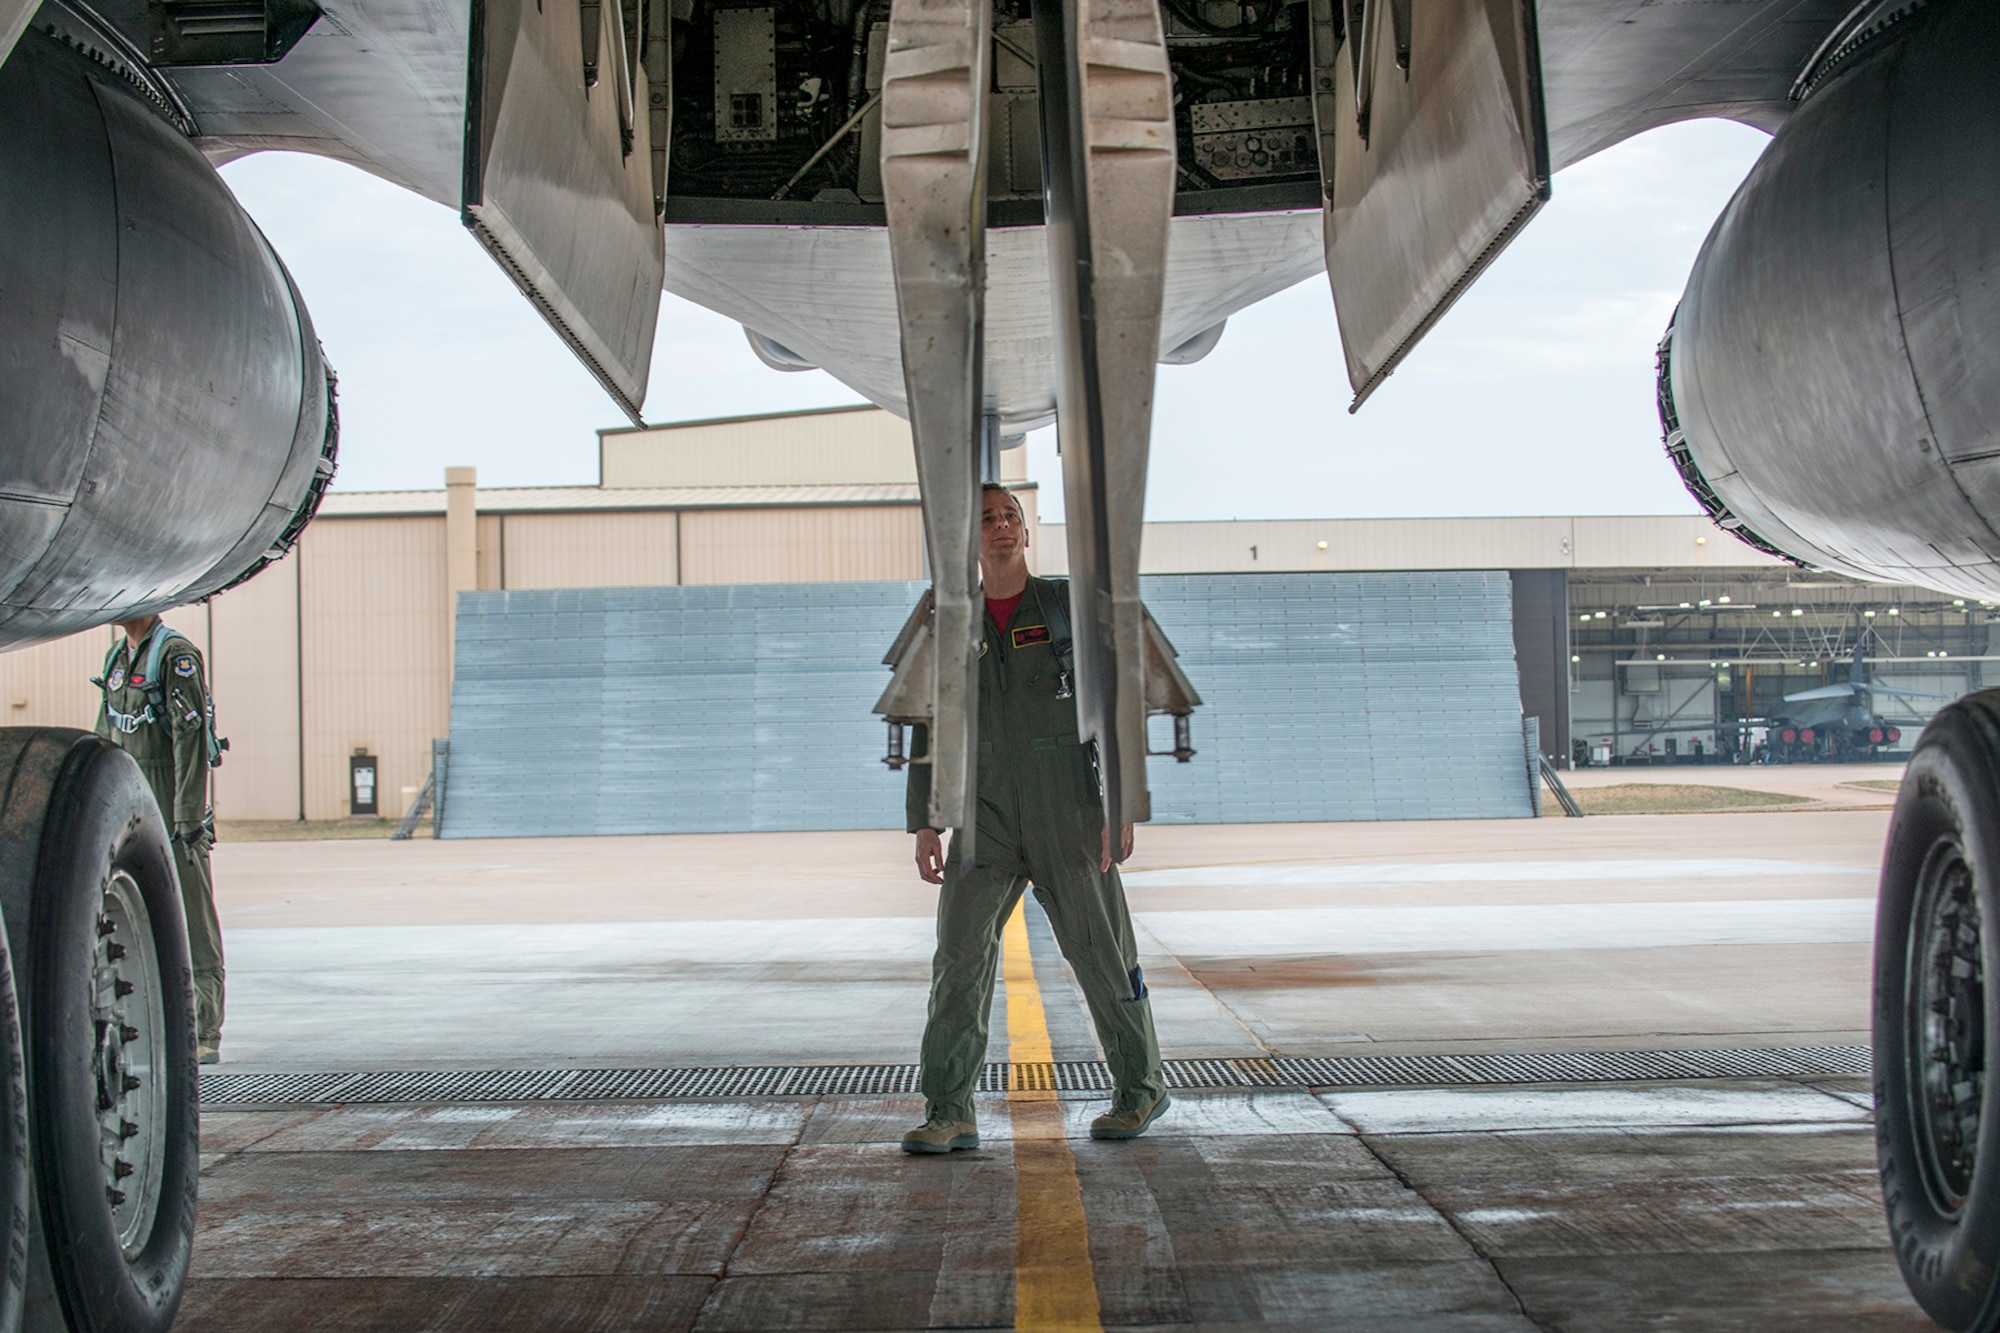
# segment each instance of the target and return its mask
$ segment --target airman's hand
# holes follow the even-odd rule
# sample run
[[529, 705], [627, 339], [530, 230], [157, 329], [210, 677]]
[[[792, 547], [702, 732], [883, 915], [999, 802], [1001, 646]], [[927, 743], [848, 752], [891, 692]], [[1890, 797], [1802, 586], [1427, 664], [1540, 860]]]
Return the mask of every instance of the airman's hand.
[[916, 832], [915, 862], [921, 878], [927, 883], [941, 884], [943, 879], [944, 853], [942, 834], [937, 830], [927, 828]]
[[[1135, 827], [1132, 823], [1127, 823], [1122, 826], [1119, 862], [1129, 859], [1133, 851]], [[1112, 867], [1113, 861], [1109, 845], [1108, 828], [1101, 831], [1101, 857], [1100, 870], [1107, 873]]]

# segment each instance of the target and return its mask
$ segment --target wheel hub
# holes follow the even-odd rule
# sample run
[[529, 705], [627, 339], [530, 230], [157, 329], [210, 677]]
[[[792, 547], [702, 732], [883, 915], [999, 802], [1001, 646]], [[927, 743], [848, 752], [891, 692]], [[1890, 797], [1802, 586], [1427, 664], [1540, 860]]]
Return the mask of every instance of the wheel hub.
[[1928, 853], [1917, 887], [1910, 979], [1915, 992], [1907, 1013], [1914, 1029], [1909, 1047], [1915, 1066], [1911, 1084], [1926, 1182], [1940, 1211], [1953, 1216], [1964, 1207], [1973, 1180], [1983, 1107], [1985, 1023], [1981, 917], [1971, 867], [1955, 838], [1943, 838]]
[[115, 871], [105, 885], [97, 926], [92, 979], [92, 1000], [100, 1155], [106, 1192], [119, 1242], [128, 1259], [136, 1258], [150, 1236], [160, 1197], [165, 1154], [167, 1037], [162, 987], [149, 918], [140, 889], [125, 871]]

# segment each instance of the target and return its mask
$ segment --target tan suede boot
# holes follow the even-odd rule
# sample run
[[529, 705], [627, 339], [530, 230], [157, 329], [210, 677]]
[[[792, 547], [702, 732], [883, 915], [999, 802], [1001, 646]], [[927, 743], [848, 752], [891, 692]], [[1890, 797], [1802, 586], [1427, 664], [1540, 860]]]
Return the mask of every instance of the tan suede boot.
[[1170, 1097], [1163, 1091], [1158, 1098], [1148, 1105], [1134, 1108], [1113, 1107], [1111, 1111], [1094, 1119], [1090, 1131], [1092, 1139], [1129, 1139], [1139, 1137], [1171, 1104]]
[[979, 1137], [976, 1124], [937, 1117], [933, 1117], [903, 1136], [902, 1147], [905, 1152], [915, 1154], [940, 1154], [962, 1149], [975, 1149], [979, 1147]]

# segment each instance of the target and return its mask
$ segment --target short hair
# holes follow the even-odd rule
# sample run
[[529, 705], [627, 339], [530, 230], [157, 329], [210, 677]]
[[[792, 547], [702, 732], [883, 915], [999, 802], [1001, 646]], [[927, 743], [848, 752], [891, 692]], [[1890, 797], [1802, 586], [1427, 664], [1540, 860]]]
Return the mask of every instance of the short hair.
[[984, 481], [981, 486], [981, 497], [983, 506], [985, 495], [992, 493], [999, 493], [1006, 497], [1019, 516], [1025, 521], [1025, 512], [1018, 498], [1011, 489], [1000, 483], [992, 481]]

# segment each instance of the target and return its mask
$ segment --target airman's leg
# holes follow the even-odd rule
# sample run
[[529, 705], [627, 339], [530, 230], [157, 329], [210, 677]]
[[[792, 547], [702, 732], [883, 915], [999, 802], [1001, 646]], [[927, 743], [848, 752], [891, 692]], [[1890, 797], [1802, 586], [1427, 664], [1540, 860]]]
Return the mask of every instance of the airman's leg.
[[197, 1008], [197, 1044], [210, 1051], [218, 1048], [224, 1013], [225, 970], [220, 926], [214, 903], [208, 854], [177, 842], [173, 850], [181, 885]]
[[1066, 874], [1037, 878], [1036, 893], [1048, 915], [1058, 941], [1083, 990], [1114, 1082], [1114, 1110], [1150, 1107], [1164, 1092], [1158, 1043], [1136, 948], [1136, 939], [1117, 870], [1101, 873], [1094, 863], [1080, 862], [1072, 852]]
[[938, 910], [938, 943], [921, 1058], [920, 1088], [926, 1099], [926, 1117], [974, 1123], [973, 1097], [987, 1050], [990, 1011], [1004, 923], [1023, 892], [1024, 881], [1013, 870], [985, 865], [961, 871], [956, 857], [948, 857]]

